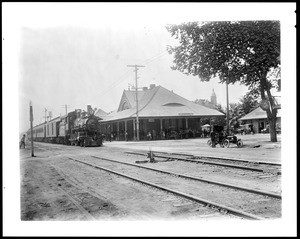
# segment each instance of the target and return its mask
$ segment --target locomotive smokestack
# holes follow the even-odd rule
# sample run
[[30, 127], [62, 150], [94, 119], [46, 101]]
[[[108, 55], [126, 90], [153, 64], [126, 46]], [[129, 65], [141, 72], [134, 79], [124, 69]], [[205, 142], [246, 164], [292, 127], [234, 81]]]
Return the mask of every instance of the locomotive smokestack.
[[76, 117], [79, 118], [81, 117], [81, 110], [80, 109], [76, 109]]
[[91, 113], [92, 108], [91, 105], [87, 105], [87, 114], [90, 115]]

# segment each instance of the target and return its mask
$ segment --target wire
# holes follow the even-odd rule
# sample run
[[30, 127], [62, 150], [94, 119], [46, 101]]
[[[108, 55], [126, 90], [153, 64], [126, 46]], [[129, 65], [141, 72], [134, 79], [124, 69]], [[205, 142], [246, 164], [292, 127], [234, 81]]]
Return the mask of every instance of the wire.
[[108, 87], [110, 88], [107, 88], [96, 94], [92, 97], [92, 99], [95, 98], [95, 97], [100, 95], [103, 96], [110, 92], [111, 89], [115, 87], [128, 77], [128, 75], [130, 72], [129, 68], [128, 70], [126, 70], [124, 74], [122, 74], [119, 78], [118, 76], [118, 80], [112, 83], [113, 84]]
[[164, 50], [164, 51], [160, 53], [155, 56], [148, 59], [143, 62], [143, 64], [148, 64], [160, 58], [169, 52], [166, 50]]

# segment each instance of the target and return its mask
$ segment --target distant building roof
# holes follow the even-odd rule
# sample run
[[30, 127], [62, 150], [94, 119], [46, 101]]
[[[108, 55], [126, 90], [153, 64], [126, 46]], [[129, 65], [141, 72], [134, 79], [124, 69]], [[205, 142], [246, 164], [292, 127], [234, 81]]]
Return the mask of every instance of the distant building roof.
[[[161, 117], [196, 116], [224, 116], [224, 114], [214, 109], [209, 108], [195, 103], [188, 100], [161, 86], [157, 86], [146, 90], [139, 91], [138, 112], [139, 117]], [[136, 117], [136, 103], [133, 103], [133, 99], [134, 91], [124, 91], [119, 106], [118, 110], [114, 111], [103, 118], [104, 121], [110, 121], [128, 118]]]
[[[260, 107], [258, 107], [252, 111], [241, 118], [239, 119], [242, 120], [246, 120], [261, 119], [265, 119], [267, 118], [267, 114], [266, 111], [265, 111]], [[277, 113], [277, 117], [281, 117], [281, 110], [279, 109]]]
[[107, 113], [101, 109], [97, 109], [94, 115], [99, 117], [102, 118], [107, 115]]

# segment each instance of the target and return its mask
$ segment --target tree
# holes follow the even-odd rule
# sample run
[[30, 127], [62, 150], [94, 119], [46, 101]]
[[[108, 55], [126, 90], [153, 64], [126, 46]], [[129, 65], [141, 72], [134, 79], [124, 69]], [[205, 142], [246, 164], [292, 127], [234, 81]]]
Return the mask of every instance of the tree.
[[258, 100], [256, 99], [258, 98], [254, 93], [250, 91], [251, 92], [246, 93], [246, 95], [241, 98], [239, 103], [240, 113], [240, 117], [241, 117], [249, 113], [255, 109], [259, 104]]
[[[276, 121], [277, 109], [274, 109], [275, 104], [270, 91], [274, 84], [266, 78], [271, 69], [280, 68], [280, 25], [279, 21], [243, 21], [237, 22], [225, 21], [223, 22], [191, 22], [178, 25], [168, 25], [167, 29], [172, 36], [179, 40], [180, 46], [168, 46], [167, 49], [170, 54], [174, 54], [174, 64], [171, 68], [182, 72], [189, 75], [199, 76], [201, 81], [208, 81], [213, 77], [218, 76], [221, 83], [232, 83], [239, 82], [249, 87], [249, 89], [259, 91], [266, 112], [270, 125], [270, 135], [272, 143], [277, 141], [276, 130]], [[280, 85], [280, 79], [277, 84]]]

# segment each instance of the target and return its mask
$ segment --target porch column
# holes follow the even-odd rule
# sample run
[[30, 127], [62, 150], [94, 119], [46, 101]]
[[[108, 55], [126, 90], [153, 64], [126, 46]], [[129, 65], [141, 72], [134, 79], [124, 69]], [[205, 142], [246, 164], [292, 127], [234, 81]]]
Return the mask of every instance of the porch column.
[[119, 140], [120, 136], [119, 127], [119, 120], [117, 123], [117, 139], [115, 140]]
[[185, 118], [185, 122], [186, 124], [185, 125], [187, 130], [188, 128], [188, 118]]
[[146, 118], [144, 121], [144, 129], [146, 136], [148, 132], [148, 120], [150, 119]]
[[164, 131], [163, 130], [163, 122], [162, 124], [163, 119], [160, 119], [160, 132]]
[[125, 120], [125, 131], [127, 131], [127, 120]]
[[136, 140], [136, 126], [134, 118], [133, 121], [133, 131], [134, 135], [133, 139]]
[[127, 125], [127, 120], [125, 120], [124, 123], [124, 131], [125, 129], [124, 136], [124, 140], [126, 141], [127, 140], [128, 142], [128, 138]]

